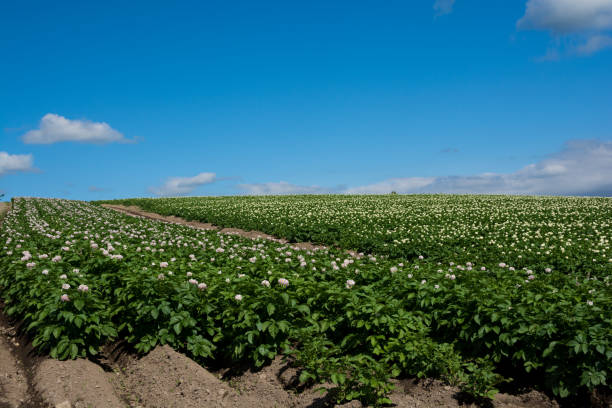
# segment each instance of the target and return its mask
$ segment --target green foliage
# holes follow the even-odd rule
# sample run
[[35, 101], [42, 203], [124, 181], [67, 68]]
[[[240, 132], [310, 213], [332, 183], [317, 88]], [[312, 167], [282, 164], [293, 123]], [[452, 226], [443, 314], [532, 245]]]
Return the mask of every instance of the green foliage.
[[[501, 257], [502, 248], [483, 242], [469, 250], [473, 260], [455, 247], [434, 249], [424, 244], [430, 254], [419, 260], [420, 248], [414, 246], [406, 259], [377, 255], [350, 255], [341, 249], [301, 250], [274, 241], [254, 240], [126, 216], [91, 204], [66, 200], [16, 199], [0, 230], [0, 293], [8, 314], [22, 320], [39, 350], [59, 359], [94, 356], [107, 341], [126, 340], [144, 354], [160, 344], [167, 344], [203, 363], [247, 363], [258, 368], [280, 354], [290, 355], [300, 369], [302, 383], [332, 383], [337, 401], [356, 399], [375, 406], [387, 403], [393, 377], [436, 377], [477, 398], [491, 398], [501, 382], [512, 381], [511, 375], [531, 375], [542, 380], [538, 385], [564, 397], [607, 385], [612, 367], [612, 291], [610, 287], [611, 261], [597, 259], [610, 254], [606, 202], [593, 201], [600, 209], [548, 230], [564, 231], [568, 256], [552, 263], [546, 254], [541, 260], [532, 254], [526, 261], [510, 250], [516, 265]], [[540, 248], [551, 237], [542, 231], [520, 242], [521, 247]], [[347, 227], [329, 222], [324, 231], [344, 235]], [[588, 250], [598, 251], [594, 262], [576, 261]], [[382, 200], [404, 200], [404, 195], [378, 197]], [[534, 217], [533, 224], [541, 227], [548, 221]], [[587, 228], [592, 232], [587, 241], [579, 235]], [[377, 243], [378, 236], [372, 234], [362, 238]], [[560, 199], [560, 208], [566, 208], [566, 199]], [[566, 265], [547, 272], [551, 265]], [[447, 235], [434, 238], [447, 243]]]
[[609, 245], [612, 202], [609, 198], [452, 195], [390, 195], [313, 195], [289, 196], [199, 197], [115, 200], [102, 202], [138, 206], [148, 211], [211, 223], [219, 226], [261, 231], [296, 242], [308, 241], [401, 259], [413, 259], [422, 254], [431, 261], [465, 263], [493, 264], [504, 262], [517, 268], [527, 267], [531, 269], [549, 267], [554, 270], [583, 277], [607, 276], [610, 256]]

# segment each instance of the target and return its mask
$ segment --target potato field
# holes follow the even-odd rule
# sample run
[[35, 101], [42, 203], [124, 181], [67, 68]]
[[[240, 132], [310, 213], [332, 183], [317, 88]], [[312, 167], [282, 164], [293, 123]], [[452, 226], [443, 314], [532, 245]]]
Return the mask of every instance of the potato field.
[[502, 388], [530, 385], [564, 399], [598, 390], [609, 392], [612, 367], [612, 200], [604, 198], [419, 195], [317, 196], [180, 198], [114, 200], [112, 204], [135, 205], [147, 211], [230, 227], [261, 231], [294, 242], [307, 241], [327, 246], [310, 250], [270, 240], [249, 238], [125, 215], [93, 203], [55, 199], [15, 198], [0, 230], [0, 294], [7, 314], [22, 321], [38, 350], [59, 359], [95, 356], [105, 344], [124, 340], [140, 354], [166, 344], [204, 365], [244, 365], [260, 368], [281, 353], [299, 370], [300, 384], [335, 384], [338, 402], [356, 399], [375, 405], [387, 404], [392, 378], [415, 377], [440, 379], [482, 402]]

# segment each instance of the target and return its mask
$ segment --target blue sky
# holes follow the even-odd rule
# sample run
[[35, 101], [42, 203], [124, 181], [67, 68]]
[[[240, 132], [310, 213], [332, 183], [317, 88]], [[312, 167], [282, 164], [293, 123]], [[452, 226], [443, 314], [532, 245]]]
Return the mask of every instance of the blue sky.
[[1, 2], [0, 12], [0, 190], [11, 196], [37, 196], [85, 199], [188, 194], [211, 195], [338, 192], [342, 193], [429, 192], [612, 195], [612, 0], [522, 0], [498, 2], [460, 0], [372, 2], [312, 1], [299, 5], [294, 2], [114, 2]]

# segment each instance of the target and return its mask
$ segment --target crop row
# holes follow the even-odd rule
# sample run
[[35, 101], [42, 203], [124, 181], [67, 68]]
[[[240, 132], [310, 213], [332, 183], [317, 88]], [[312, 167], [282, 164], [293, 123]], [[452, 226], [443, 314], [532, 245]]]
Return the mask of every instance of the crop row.
[[612, 198], [431, 195], [393, 195], [379, 196], [324, 195], [320, 196], [209, 197], [115, 200], [116, 204], [136, 205], [146, 210], [165, 215], [173, 215], [223, 226], [262, 231], [294, 242], [309, 241], [398, 258], [413, 259], [421, 255], [431, 260], [492, 263], [502, 259], [518, 267], [543, 267], [547, 265], [564, 272], [586, 276], [608, 276], [612, 259], [610, 244], [612, 232]]
[[340, 400], [357, 398], [370, 403], [385, 403], [390, 378], [402, 376], [437, 377], [477, 397], [490, 397], [499, 383], [528, 379], [562, 397], [606, 386], [612, 367], [612, 291], [609, 277], [572, 276], [549, 265], [523, 269], [502, 257], [492, 264], [451, 258], [442, 261], [422, 256], [406, 260], [363, 254], [349, 255], [333, 248], [314, 251], [301, 250], [272, 241], [255, 240], [127, 216], [88, 203], [61, 200], [15, 199], [0, 231], [0, 295], [9, 314], [22, 320], [38, 349], [60, 359], [95, 355], [104, 343], [125, 339], [141, 353], [166, 343], [203, 364], [235, 364], [243, 361], [259, 367], [280, 354], [287, 354], [301, 370], [300, 380], [305, 383], [336, 383]]

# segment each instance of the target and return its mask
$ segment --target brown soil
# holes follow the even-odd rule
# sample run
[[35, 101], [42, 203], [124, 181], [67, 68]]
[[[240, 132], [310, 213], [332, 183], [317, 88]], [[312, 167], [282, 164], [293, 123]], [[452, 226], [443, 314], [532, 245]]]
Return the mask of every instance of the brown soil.
[[149, 408], [182, 408], [211, 407], [236, 407], [257, 406], [256, 401], [250, 401], [244, 396], [240, 395], [229, 386], [192, 360], [167, 346], [159, 346], [142, 358], [127, 356], [123, 357], [120, 381], [129, 392], [132, 404]]
[[17, 408], [25, 402], [28, 396], [28, 383], [25, 372], [13, 354], [11, 347], [7, 341], [16, 342], [13, 336], [9, 336], [8, 329], [0, 326], [0, 407], [4, 407]]
[[37, 366], [34, 378], [35, 385], [44, 400], [55, 406], [68, 400], [73, 408], [105, 407], [112, 408], [121, 408], [126, 406], [115, 393], [112, 385], [107, 375], [100, 366], [86, 359], [60, 361], [48, 358], [44, 360]]
[[263, 370], [258, 373], [249, 373], [227, 382], [226, 382], [182, 354], [178, 353], [168, 346], [159, 346], [141, 359], [130, 355], [121, 357], [119, 361], [115, 360], [121, 367], [119, 381], [126, 389], [130, 390], [132, 402], [144, 407], [160, 408], [234, 407], [239, 408], [262, 407], [299, 407], [314, 406], [315, 400], [322, 399], [320, 395], [313, 396], [305, 393], [298, 397], [285, 390], [271, 370]]
[[331, 396], [324, 391], [318, 391], [321, 387], [328, 389], [333, 388], [329, 383], [308, 388], [298, 393], [295, 389], [298, 384], [298, 371], [288, 365], [281, 356], [277, 356], [271, 363], [258, 371], [250, 370], [233, 377], [229, 377], [228, 382], [241, 394], [260, 401], [259, 406], [266, 407], [319, 408], [333, 406]]
[[[427, 408], [450, 407], [479, 407], [479, 405], [465, 399], [458, 388], [446, 385], [437, 380], [428, 379], [422, 380], [407, 379], [394, 382], [395, 390], [391, 393], [390, 397], [397, 407], [410, 407]], [[500, 394], [496, 395], [490, 406], [494, 408], [558, 408], [559, 406], [557, 402], [540, 392], [532, 390], [526, 393], [518, 395]]]
[[6, 202], [0, 202], [0, 220], [2, 219], [4, 215], [10, 208], [10, 203]]

